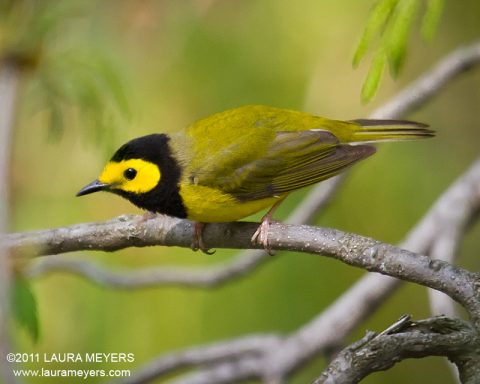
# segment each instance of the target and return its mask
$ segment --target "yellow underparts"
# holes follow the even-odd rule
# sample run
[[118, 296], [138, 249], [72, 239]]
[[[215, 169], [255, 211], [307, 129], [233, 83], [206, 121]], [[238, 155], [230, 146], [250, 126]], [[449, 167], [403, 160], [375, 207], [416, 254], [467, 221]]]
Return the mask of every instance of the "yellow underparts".
[[188, 219], [199, 222], [226, 222], [239, 220], [271, 206], [278, 201], [282, 197], [275, 197], [245, 202], [241, 202], [230, 195], [223, 193], [219, 190], [203, 186], [195, 185], [184, 185], [180, 184], [180, 194], [187, 209]]
[[[123, 160], [119, 162], [111, 161], [107, 163], [103, 171], [99, 177], [99, 181], [114, 186], [118, 189], [138, 194], [148, 192], [154, 188], [159, 183], [161, 176], [159, 168], [156, 164], [140, 159], [131, 159], [127, 160]], [[124, 172], [129, 168], [133, 168], [136, 172], [135, 178], [131, 180], [125, 179]]]

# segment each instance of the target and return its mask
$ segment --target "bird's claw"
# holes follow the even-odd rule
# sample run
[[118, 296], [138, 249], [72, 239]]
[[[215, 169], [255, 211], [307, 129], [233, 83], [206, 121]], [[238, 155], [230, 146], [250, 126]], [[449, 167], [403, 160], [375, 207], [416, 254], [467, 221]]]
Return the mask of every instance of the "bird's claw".
[[191, 245], [191, 249], [196, 252], [196, 251], [200, 250], [201, 251], [205, 254], [210, 255], [214, 254], [217, 251], [215, 250], [211, 251], [210, 249], [203, 244], [203, 242], [198, 242], [194, 240], [193, 240]]
[[213, 255], [216, 251], [217, 250], [210, 251], [210, 250], [205, 244], [203, 240], [202, 233], [205, 225], [206, 224], [202, 223], [195, 222], [193, 238], [192, 239], [191, 248], [194, 252], [195, 251], [201, 250], [204, 254]]

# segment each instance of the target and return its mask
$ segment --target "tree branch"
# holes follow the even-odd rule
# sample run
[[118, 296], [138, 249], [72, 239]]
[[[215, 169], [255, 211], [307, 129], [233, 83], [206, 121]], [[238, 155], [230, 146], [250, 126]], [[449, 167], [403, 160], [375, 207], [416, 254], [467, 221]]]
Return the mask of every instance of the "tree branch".
[[[366, 376], [373, 372], [388, 369], [398, 362], [408, 358], [419, 358], [429, 356], [445, 356], [459, 363], [461, 379], [463, 383], [478, 383], [480, 368], [480, 342], [477, 331], [469, 324], [458, 319], [454, 320], [444, 317], [439, 317], [430, 319], [412, 322], [393, 333], [389, 332], [377, 335], [370, 332], [361, 340], [344, 349], [313, 384], [357, 383]], [[476, 375], [463, 361], [473, 362], [477, 369]]]
[[[435, 238], [431, 247], [431, 257], [451, 263], [454, 263], [462, 235], [472, 220], [478, 213], [480, 206], [479, 202], [480, 198], [480, 187], [472, 179], [470, 183], [465, 183], [464, 188], [451, 189], [451, 203], [457, 209], [445, 209], [442, 227], [436, 230]], [[447, 315], [451, 317], [455, 317], [455, 308], [453, 303], [449, 297], [437, 291], [429, 290], [429, 295], [431, 308], [434, 315]]]
[[[116, 383], [129, 384], [139, 384], [146, 383], [160, 376], [181, 368], [184, 368], [196, 365], [221, 364], [227, 362], [230, 364], [237, 363], [246, 359], [249, 361], [253, 360], [260, 361], [262, 356], [265, 352], [278, 347], [280, 343], [280, 337], [272, 334], [264, 334], [260, 335], [254, 335], [224, 342], [219, 342], [199, 347], [177, 352], [173, 352], [155, 359], [128, 378], [126, 378]], [[228, 370], [231, 372], [236, 370]]]
[[[432, 246], [431, 253], [431, 257], [434, 259], [440, 260], [454, 264], [455, 259], [459, 244], [459, 238], [460, 234], [456, 230], [450, 232], [443, 230], [436, 238]], [[429, 288], [428, 292], [431, 311], [432, 315], [446, 315], [450, 317], [456, 317], [456, 312], [454, 302], [449, 297], [442, 293], [435, 290], [430, 290]]]
[[69, 272], [86, 278], [102, 286], [118, 289], [136, 289], [154, 286], [171, 286], [194, 287], [213, 288], [233, 279], [244, 276], [272, 258], [262, 250], [247, 250], [236, 255], [232, 260], [210, 267], [197, 268], [177, 267], [151, 267], [132, 270], [114, 270], [100, 266], [85, 260], [68, 259], [61, 256], [51, 256], [47, 258], [36, 260], [28, 270], [28, 277], [35, 277], [53, 271]]
[[[294, 225], [275, 223], [270, 226], [269, 241], [272, 249], [305, 252], [332, 257], [347, 264], [427, 286], [444, 292], [466, 307], [476, 321], [480, 321], [480, 294], [477, 290], [476, 283], [477, 275], [444, 262], [421, 255], [366, 237], [328, 228], [320, 228], [304, 225]], [[44, 255], [62, 253], [87, 249], [111, 251], [133, 246], [138, 247], [160, 245], [189, 247], [193, 233], [193, 224], [189, 221], [163, 216], [144, 221], [141, 216], [125, 216], [102, 223], [81, 224], [57, 229], [18, 234], [11, 234], [4, 237], [4, 244], [12, 252], [16, 253], [28, 250], [30, 254]], [[234, 223], [216, 223], [207, 225], [204, 232], [204, 240], [209, 247], [228, 248], [246, 248], [261, 247], [250, 240], [258, 225], [257, 223], [238, 222]]]

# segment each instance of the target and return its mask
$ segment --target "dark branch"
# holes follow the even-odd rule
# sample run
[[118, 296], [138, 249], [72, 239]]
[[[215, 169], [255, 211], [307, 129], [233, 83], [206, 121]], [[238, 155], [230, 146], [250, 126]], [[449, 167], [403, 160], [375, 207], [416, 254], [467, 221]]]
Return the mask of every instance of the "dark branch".
[[[472, 326], [465, 322], [458, 319], [453, 320], [445, 317], [439, 317], [410, 323], [398, 332], [376, 335], [370, 332], [361, 340], [344, 349], [330, 364], [314, 384], [341, 383], [356, 383], [372, 372], [389, 369], [399, 361], [409, 358], [420, 358], [428, 356], [445, 356], [455, 361], [477, 359], [476, 366], [480, 365], [480, 347], [478, 334]], [[464, 383], [470, 382], [470, 372], [464, 364], [457, 364], [460, 368], [460, 375]], [[480, 376], [476, 375], [477, 381]]]

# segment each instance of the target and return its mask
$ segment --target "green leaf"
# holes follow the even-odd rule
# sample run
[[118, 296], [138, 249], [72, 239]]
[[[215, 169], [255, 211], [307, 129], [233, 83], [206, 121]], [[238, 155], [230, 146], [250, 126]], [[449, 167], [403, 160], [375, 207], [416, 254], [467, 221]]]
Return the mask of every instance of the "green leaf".
[[371, 11], [362, 36], [354, 54], [353, 59], [353, 66], [357, 67], [362, 58], [364, 57], [373, 39], [377, 33], [381, 33], [381, 31], [388, 22], [389, 19], [399, 0], [379, 0], [374, 6]]
[[421, 32], [424, 39], [428, 41], [432, 40], [437, 30], [445, 4], [445, 0], [427, 0], [427, 8], [424, 16], [422, 21]]
[[386, 51], [393, 77], [397, 76], [402, 68], [406, 57], [406, 49], [409, 31], [417, 13], [419, 5], [419, 0], [401, 0], [397, 7], [390, 25], [384, 36], [384, 47]]
[[362, 102], [367, 103], [372, 99], [376, 92], [379, 86], [380, 80], [384, 70], [386, 62], [386, 57], [384, 52], [380, 49], [373, 58], [371, 66], [364, 82], [361, 93]]
[[34, 342], [37, 342], [39, 338], [39, 325], [37, 307], [37, 303], [29, 282], [26, 278], [18, 274], [14, 276], [11, 287], [11, 301], [12, 311], [15, 322], [26, 329]]
[[[389, 65], [392, 77], [396, 78], [403, 68], [406, 57], [409, 34], [423, 0], [381, 0], [376, 2], [370, 13], [366, 26], [353, 58], [353, 67], [357, 66], [371, 46], [376, 44], [373, 54], [374, 58], [362, 90], [362, 101], [368, 101], [373, 97], [379, 85], [379, 81], [386, 61]], [[436, 31], [446, 0], [425, 0], [426, 7], [421, 26], [422, 35], [427, 40], [432, 38]]]

